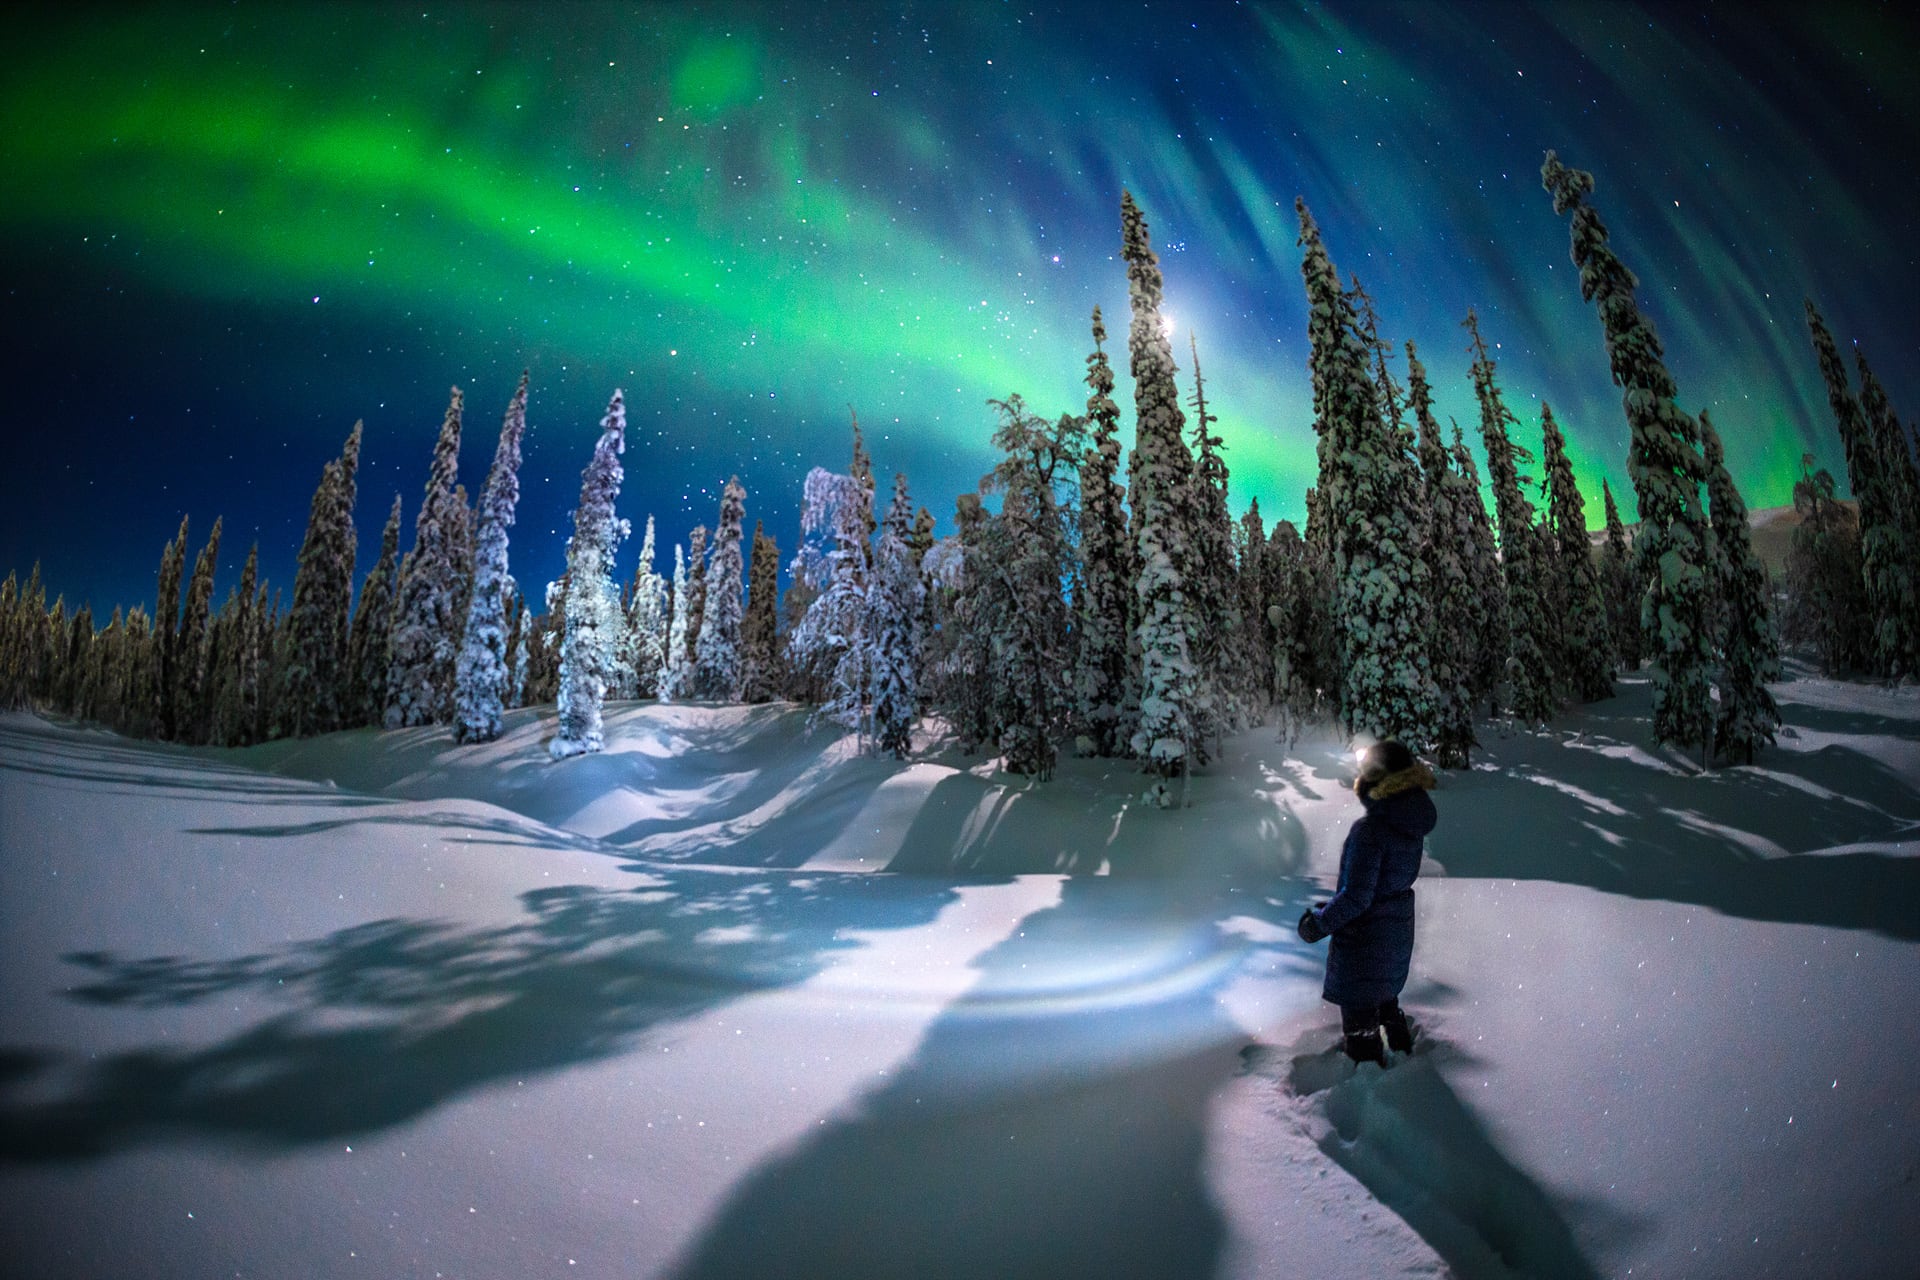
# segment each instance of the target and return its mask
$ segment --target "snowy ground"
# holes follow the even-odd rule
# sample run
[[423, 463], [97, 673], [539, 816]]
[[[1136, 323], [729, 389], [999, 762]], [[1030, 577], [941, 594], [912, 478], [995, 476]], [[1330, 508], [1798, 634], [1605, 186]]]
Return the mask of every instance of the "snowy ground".
[[1800, 680], [1778, 686], [1792, 733], [1756, 767], [1707, 775], [1648, 744], [1644, 684], [1548, 733], [1492, 735], [1473, 771], [1443, 779], [1408, 1002], [1426, 1035], [1410, 1059], [1356, 1072], [1332, 1051], [1338, 1015], [1317, 998], [1322, 954], [1294, 938], [1291, 921], [1328, 882], [1357, 803], [1331, 740], [1283, 749], [1266, 729], [1230, 742], [1183, 812], [1145, 809], [1126, 766], [1072, 760], [1044, 787], [938, 750], [907, 766], [861, 758], [787, 708], [620, 707], [603, 756], [548, 762], [549, 716], [516, 712], [501, 743], [456, 750], [439, 731], [364, 732], [235, 752], [173, 750], [17, 715], [0, 721], [0, 1270], [36, 1277], [1438, 1276], [1895, 1276], [1916, 1274], [1909, 1225], [1920, 1213], [1920, 693]]

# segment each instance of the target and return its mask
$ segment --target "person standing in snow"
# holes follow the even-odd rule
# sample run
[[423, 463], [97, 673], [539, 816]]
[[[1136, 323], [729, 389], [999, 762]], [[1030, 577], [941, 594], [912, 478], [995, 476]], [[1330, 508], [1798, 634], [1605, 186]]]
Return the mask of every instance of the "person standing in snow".
[[1397, 1000], [1408, 976], [1414, 936], [1415, 883], [1423, 856], [1425, 838], [1437, 824], [1437, 811], [1427, 792], [1435, 786], [1434, 774], [1399, 741], [1383, 740], [1365, 751], [1354, 787], [1366, 811], [1349, 830], [1341, 857], [1337, 890], [1331, 900], [1305, 910], [1298, 923], [1299, 936], [1309, 944], [1331, 937], [1322, 998], [1341, 1007], [1345, 1053], [1356, 1062], [1384, 1063], [1386, 1047], [1403, 1054], [1412, 1048], [1412, 1030]]

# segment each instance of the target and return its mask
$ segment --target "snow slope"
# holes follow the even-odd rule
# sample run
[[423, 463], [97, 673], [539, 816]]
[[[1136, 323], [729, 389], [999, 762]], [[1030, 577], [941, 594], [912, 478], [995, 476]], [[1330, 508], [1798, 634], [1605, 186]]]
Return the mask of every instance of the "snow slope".
[[1900, 1225], [1920, 1214], [1920, 949], [1920, 693], [1800, 679], [1777, 686], [1792, 733], [1756, 767], [1706, 775], [1647, 743], [1643, 684], [1544, 733], [1491, 735], [1473, 770], [1443, 779], [1408, 1002], [1425, 1034], [1412, 1057], [1356, 1072], [1332, 1051], [1338, 1015], [1317, 998], [1323, 951], [1297, 942], [1291, 921], [1328, 884], [1356, 804], [1340, 745], [1324, 737], [1285, 748], [1265, 729], [1232, 740], [1182, 812], [1141, 805], [1142, 778], [1113, 761], [1070, 760], [1042, 787], [930, 743], [914, 764], [873, 761], [787, 707], [613, 706], [603, 755], [550, 762], [551, 712], [512, 712], [500, 743], [455, 749], [440, 729], [361, 732], [233, 752], [177, 750], [17, 715], [0, 718], [0, 1265], [22, 1276], [1769, 1276], [1899, 1276], [1915, 1270]]

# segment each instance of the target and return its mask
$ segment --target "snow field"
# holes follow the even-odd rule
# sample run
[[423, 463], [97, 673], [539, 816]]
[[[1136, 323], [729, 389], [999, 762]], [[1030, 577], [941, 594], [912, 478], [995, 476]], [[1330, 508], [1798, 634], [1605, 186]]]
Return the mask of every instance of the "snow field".
[[1285, 750], [1264, 730], [1230, 741], [1183, 811], [1142, 805], [1143, 778], [1116, 762], [1067, 759], [1042, 787], [925, 742], [909, 765], [864, 758], [783, 708], [610, 705], [605, 755], [548, 762], [551, 715], [510, 712], [500, 742], [456, 750], [441, 729], [351, 733], [236, 752], [182, 751], [11, 716], [0, 725], [0, 1198], [0, 1253], [35, 1275], [346, 1274], [499, 1276], [964, 1275], [1898, 1275], [1907, 1262], [1896, 1224], [1920, 1212], [1920, 1032], [1904, 1014], [1920, 976], [1915, 692], [1798, 680], [1776, 687], [1794, 734], [1754, 767], [1704, 777], [1647, 744], [1644, 685], [1547, 733], [1488, 733], [1474, 770], [1442, 779], [1408, 1002], [1425, 1038], [1385, 1073], [1331, 1055], [1338, 1015], [1318, 999], [1322, 951], [1297, 942], [1292, 919], [1327, 888], [1354, 802], [1342, 744], [1316, 737]]

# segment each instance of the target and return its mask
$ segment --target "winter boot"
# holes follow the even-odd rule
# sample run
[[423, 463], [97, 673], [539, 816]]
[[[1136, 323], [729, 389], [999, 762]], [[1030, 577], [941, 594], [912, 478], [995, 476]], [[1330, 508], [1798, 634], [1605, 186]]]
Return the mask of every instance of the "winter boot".
[[1403, 1054], [1411, 1052], [1414, 1038], [1412, 1026], [1397, 1001], [1388, 1001], [1380, 1010], [1380, 1020], [1387, 1048], [1394, 1052]]
[[1385, 1067], [1385, 1053], [1380, 1030], [1376, 1028], [1362, 1031], [1346, 1031], [1343, 1036], [1343, 1048], [1346, 1055], [1357, 1064], [1369, 1061]]

